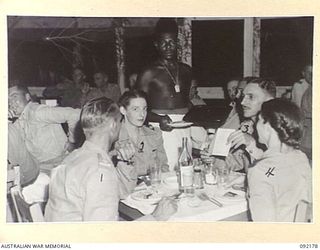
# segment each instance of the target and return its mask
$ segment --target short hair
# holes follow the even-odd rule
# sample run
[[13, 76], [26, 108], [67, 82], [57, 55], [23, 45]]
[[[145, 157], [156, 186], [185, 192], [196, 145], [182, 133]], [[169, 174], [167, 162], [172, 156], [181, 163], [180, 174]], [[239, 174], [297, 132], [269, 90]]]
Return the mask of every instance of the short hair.
[[80, 120], [82, 128], [86, 137], [90, 137], [95, 130], [105, 123], [110, 119], [114, 119], [115, 120], [119, 117], [121, 117], [119, 106], [113, 101], [105, 97], [102, 97], [91, 100], [84, 105], [81, 111]]
[[247, 83], [251, 82], [251, 81], [259, 79], [258, 77], [251, 76], [248, 76], [241, 78], [240, 81], [245, 81]]
[[126, 91], [119, 99], [119, 105], [122, 107], [126, 108], [130, 105], [130, 101], [133, 99], [138, 98], [142, 98], [146, 100], [147, 102], [147, 97], [146, 93], [140, 90], [134, 89], [132, 90]]
[[108, 75], [105, 71], [101, 70], [97, 70], [93, 72], [95, 73], [93, 75], [97, 74], [101, 74], [105, 77], [108, 77]]
[[288, 100], [277, 98], [278, 99], [273, 99], [263, 103], [260, 114], [265, 122], [269, 122], [271, 126], [278, 134], [279, 138], [281, 142], [298, 149], [302, 137], [303, 131], [303, 115], [299, 107], [295, 104]]
[[23, 85], [18, 81], [10, 81], [8, 87], [9, 89], [13, 87], [15, 87], [19, 90], [25, 95], [25, 94], [29, 94], [31, 96], [30, 92], [27, 86]]
[[261, 78], [253, 78], [253, 79], [247, 82], [247, 84], [251, 83], [256, 84], [258, 84], [261, 89], [265, 90], [268, 94], [274, 98], [276, 97], [276, 84], [273, 80]]
[[157, 23], [155, 29], [155, 34], [154, 32], [155, 38], [156, 39], [158, 39], [160, 35], [166, 33], [170, 33], [176, 35], [178, 34], [178, 27], [176, 21], [172, 18], [160, 18]]

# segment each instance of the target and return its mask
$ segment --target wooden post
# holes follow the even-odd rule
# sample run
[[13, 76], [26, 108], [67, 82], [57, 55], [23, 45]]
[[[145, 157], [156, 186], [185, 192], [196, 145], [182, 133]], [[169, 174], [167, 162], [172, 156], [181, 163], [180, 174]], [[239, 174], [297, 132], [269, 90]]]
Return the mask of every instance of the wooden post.
[[78, 44], [75, 44], [73, 48], [73, 52], [72, 65], [73, 69], [78, 68], [83, 68], [83, 61], [81, 53], [81, 48], [80, 44], [76, 43]]
[[190, 18], [178, 18], [177, 22], [178, 24], [178, 41], [177, 56], [179, 61], [187, 64], [192, 67], [192, 19]]
[[115, 40], [116, 53], [116, 57], [118, 76], [117, 82], [120, 88], [121, 94], [124, 93], [125, 89], [125, 49], [124, 34], [125, 30], [126, 20], [121, 18], [115, 18], [114, 22]]
[[261, 22], [260, 18], [254, 17], [253, 20], [253, 66], [253, 76], [259, 77], [260, 75], [260, 49], [261, 31]]
[[245, 18], [244, 21], [244, 70], [243, 75], [244, 77], [249, 76], [254, 76], [259, 77], [260, 75], [260, 35], [261, 23], [259, 18], [253, 17], [255, 18], [251, 17], [249, 18]]

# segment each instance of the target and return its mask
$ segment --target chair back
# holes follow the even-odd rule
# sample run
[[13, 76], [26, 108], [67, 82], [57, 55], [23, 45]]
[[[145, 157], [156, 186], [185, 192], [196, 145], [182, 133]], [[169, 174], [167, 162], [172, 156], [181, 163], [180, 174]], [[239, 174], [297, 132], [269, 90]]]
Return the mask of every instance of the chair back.
[[294, 222], [312, 222], [312, 203], [309, 202], [304, 200], [300, 200], [296, 207], [294, 219]]
[[14, 170], [15, 175], [14, 182], [14, 186], [10, 188], [10, 194], [13, 202], [14, 208], [18, 222], [42, 222], [44, 221], [44, 217], [39, 203], [36, 203], [30, 204], [26, 202], [22, 194], [22, 190], [20, 184], [20, 167], [15, 165]]

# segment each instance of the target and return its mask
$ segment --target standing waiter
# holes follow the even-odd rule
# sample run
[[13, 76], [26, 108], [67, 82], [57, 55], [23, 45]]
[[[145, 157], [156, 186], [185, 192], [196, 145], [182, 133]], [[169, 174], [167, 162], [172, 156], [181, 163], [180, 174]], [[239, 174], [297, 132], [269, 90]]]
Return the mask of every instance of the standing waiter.
[[190, 92], [192, 77], [192, 72], [191, 67], [186, 64], [177, 61], [177, 36], [178, 30], [176, 22], [173, 19], [166, 18], [158, 20], [155, 30], [155, 38], [154, 43], [160, 58], [144, 69], [137, 79], [137, 88], [146, 92], [148, 96], [148, 104], [150, 108], [150, 112], [148, 112], [148, 121], [158, 123], [163, 132], [164, 145], [168, 158], [168, 162], [171, 168], [176, 165], [178, 157], [178, 147], [180, 147], [183, 136], [190, 138], [190, 128], [178, 129], [173, 129], [169, 124], [173, 121], [181, 121], [191, 105], [190, 100]]

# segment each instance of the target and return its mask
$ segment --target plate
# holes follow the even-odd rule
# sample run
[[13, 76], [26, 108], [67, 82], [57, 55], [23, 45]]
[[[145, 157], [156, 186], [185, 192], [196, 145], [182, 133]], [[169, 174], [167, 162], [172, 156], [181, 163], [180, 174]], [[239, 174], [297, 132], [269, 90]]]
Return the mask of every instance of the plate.
[[148, 190], [143, 190], [135, 192], [131, 194], [132, 199], [139, 201], [145, 201], [153, 203], [159, 202], [161, 200], [162, 196], [158, 191], [151, 189], [146, 189]]
[[245, 200], [246, 198], [246, 193], [240, 190], [229, 189], [224, 192], [219, 194], [216, 194], [212, 197], [223, 203], [232, 202], [240, 202]]
[[169, 124], [167, 125], [173, 128], [179, 128], [188, 127], [192, 125], [193, 123], [193, 122], [178, 121], [172, 122]]
[[178, 187], [178, 183], [177, 176], [172, 176], [165, 178], [163, 181], [164, 184], [170, 188], [175, 189], [179, 188]]

